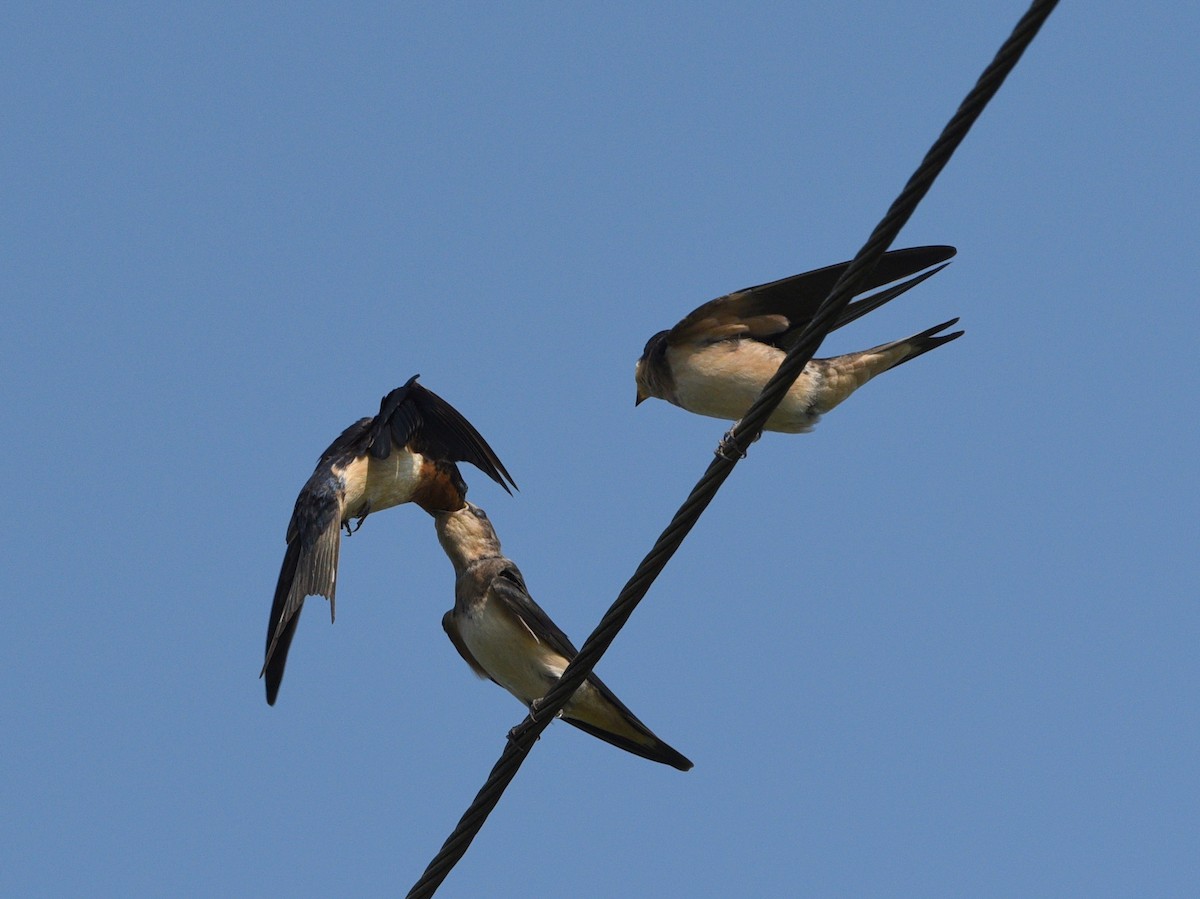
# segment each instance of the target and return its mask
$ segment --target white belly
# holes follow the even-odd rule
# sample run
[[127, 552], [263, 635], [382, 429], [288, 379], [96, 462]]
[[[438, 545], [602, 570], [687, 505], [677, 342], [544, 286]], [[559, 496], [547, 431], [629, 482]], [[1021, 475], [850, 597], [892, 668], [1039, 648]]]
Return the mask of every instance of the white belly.
[[566, 660], [539, 641], [516, 619], [506, 614], [488, 610], [486, 606], [461, 618], [459, 628], [462, 639], [475, 659], [488, 673], [490, 677], [527, 705], [544, 695], [553, 679], [557, 678], [566, 667]]
[[376, 459], [370, 455], [355, 460], [342, 473], [346, 483], [345, 519], [353, 518], [366, 511], [375, 512], [411, 501], [418, 485], [423, 458], [404, 450], [393, 449], [386, 459]]
[[[492, 678], [527, 706], [545, 695], [567, 666], [567, 659], [537, 640], [522, 623], [509, 615], [479, 610], [459, 622], [460, 635], [474, 658]], [[635, 740], [641, 737], [640, 732], [629, 724], [621, 712], [605, 700], [589, 681], [585, 681], [563, 708], [563, 714]]]
[[[684, 352], [670, 349], [668, 355], [675, 381], [675, 392], [681, 406], [693, 413], [734, 421], [744, 415], [783, 360], [784, 352], [752, 340], [719, 342], [698, 351]], [[807, 366], [767, 422], [767, 430], [795, 433], [811, 430], [820, 416], [809, 409], [816, 389], [814, 371]]]

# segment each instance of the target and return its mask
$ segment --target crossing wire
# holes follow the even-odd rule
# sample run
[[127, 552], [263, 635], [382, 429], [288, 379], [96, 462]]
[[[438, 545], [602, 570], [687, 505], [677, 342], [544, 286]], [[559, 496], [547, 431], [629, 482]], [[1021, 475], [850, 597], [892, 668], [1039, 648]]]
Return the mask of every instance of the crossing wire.
[[943, 130], [905, 186], [839, 280], [753, 405], [721, 442], [710, 465], [555, 686], [542, 699], [534, 703], [527, 717], [510, 731], [505, 748], [476, 797], [418, 881], [407, 894], [408, 899], [424, 899], [433, 895], [455, 864], [461, 859], [540, 735], [590, 673], [735, 466], [762, 432], [766, 421], [820, 345], [834, 322], [857, 293], [971, 128], [1057, 5], [1058, 0], [1035, 0]]

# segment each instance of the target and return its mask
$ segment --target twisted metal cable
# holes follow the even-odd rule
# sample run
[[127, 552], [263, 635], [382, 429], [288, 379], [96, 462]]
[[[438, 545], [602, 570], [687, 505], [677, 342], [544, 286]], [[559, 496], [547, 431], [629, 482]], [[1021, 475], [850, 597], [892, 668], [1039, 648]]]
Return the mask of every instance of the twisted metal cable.
[[476, 797], [407, 897], [425, 899], [433, 894], [465, 852], [516, 773], [533, 744], [593, 669], [740, 459], [760, 435], [767, 420], [820, 345], [833, 323], [868, 277], [971, 128], [1057, 5], [1058, 0], [1035, 0], [943, 130], [906, 185], [835, 285], [761, 394], [720, 444], [712, 462], [554, 687], [532, 709], [526, 718], [510, 731], [505, 748]]

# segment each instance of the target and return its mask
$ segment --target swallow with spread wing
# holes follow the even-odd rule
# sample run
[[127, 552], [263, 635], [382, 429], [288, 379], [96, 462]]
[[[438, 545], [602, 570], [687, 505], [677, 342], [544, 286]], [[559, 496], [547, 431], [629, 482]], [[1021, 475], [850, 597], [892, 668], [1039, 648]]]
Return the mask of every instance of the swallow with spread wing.
[[[732, 293], [701, 305], [673, 327], [650, 338], [636, 366], [637, 404], [653, 396], [695, 413], [730, 420], [741, 419], [815, 315], [825, 297], [848, 266], [845, 262]], [[961, 336], [964, 332], [941, 333], [958, 322], [956, 317], [912, 336], [858, 352], [809, 361], [766, 424], [765, 430], [793, 433], [810, 431], [819, 419], [873, 377]], [[948, 246], [928, 246], [886, 252], [864, 290], [871, 290], [904, 278], [909, 279], [849, 304], [830, 329], [838, 329], [877, 308], [942, 270], [957, 250]]]
[[304, 600], [312, 594], [327, 597], [334, 619], [336, 578], [342, 527], [350, 534], [352, 519], [358, 528], [369, 514], [411, 501], [431, 514], [463, 508], [467, 488], [455, 462], [470, 462], [508, 491], [516, 485], [499, 458], [475, 428], [450, 404], [418, 383], [415, 375], [407, 383], [384, 396], [377, 416], [364, 418], [347, 428], [320, 457], [316, 469], [298, 496], [286, 535], [287, 547], [276, 588], [267, 632], [265, 662], [260, 676], [265, 677], [267, 702], [274, 705]]
[[[517, 565], [501, 554], [500, 542], [485, 512], [468, 501], [462, 509], [438, 513], [434, 518], [438, 537], [456, 572], [455, 606], [443, 617], [443, 627], [461, 656], [480, 677], [489, 678], [528, 706], [546, 694], [578, 652], [569, 639], [531, 598]], [[561, 712], [564, 720], [589, 734], [636, 755], [685, 771], [692, 768], [692, 762], [654, 735], [595, 675], [589, 675]]]

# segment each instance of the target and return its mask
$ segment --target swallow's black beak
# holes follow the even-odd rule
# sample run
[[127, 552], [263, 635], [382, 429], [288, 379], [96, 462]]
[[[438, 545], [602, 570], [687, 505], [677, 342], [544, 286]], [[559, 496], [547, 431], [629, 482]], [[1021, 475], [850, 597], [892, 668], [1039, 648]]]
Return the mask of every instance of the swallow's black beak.
[[637, 391], [635, 402], [635, 407], [641, 404], [647, 397], [642, 391], [640, 386]]

